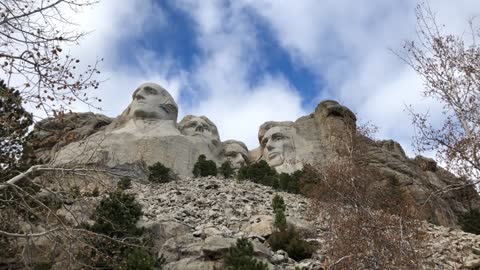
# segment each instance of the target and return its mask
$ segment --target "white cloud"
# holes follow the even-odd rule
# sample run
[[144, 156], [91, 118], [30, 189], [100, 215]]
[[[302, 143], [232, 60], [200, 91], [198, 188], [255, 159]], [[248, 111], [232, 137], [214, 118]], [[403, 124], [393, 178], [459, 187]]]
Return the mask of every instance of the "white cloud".
[[262, 56], [258, 54], [256, 30], [240, 4], [231, 3], [227, 6], [224, 1], [213, 1], [209, 2], [182, 2], [178, 5], [189, 14], [196, 24], [197, 42], [200, 49], [197, 64], [193, 67], [190, 81], [202, 97], [192, 107], [187, 109], [188, 113], [207, 116], [218, 126], [222, 140], [235, 139], [243, 141], [251, 148], [258, 147], [257, 135], [259, 126], [265, 121], [274, 120], [294, 120], [305, 113], [301, 107], [301, 99], [297, 91], [289, 83], [286, 79], [280, 76], [272, 76], [267, 73], [261, 74], [259, 79], [252, 83], [251, 75], [255, 68], [262, 65]]
[[[138, 0], [124, 1], [104, 0], [80, 19], [81, 26], [87, 29], [95, 29], [75, 52], [89, 61], [101, 56], [106, 58], [103, 68], [104, 74], [109, 80], [101, 86], [100, 96], [105, 100], [103, 107], [108, 115], [117, 115], [129, 103], [131, 91], [143, 81], [155, 81], [167, 88], [178, 101], [182, 93], [188, 92], [190, 100], [180, 99], [180, 117], [186, 114], [199, 114], [209, 116], [217, 125], [223, 139], [238, 139], [246, 142], [250, 148], [257, 146], [256, 138], [259, 125], [268, 120], [293, 120], [308, 113], [301, 106], [301, 97], [298, 91], [283, 75], [271, 74], [262, 70], [268, 55], [260, 55], [259, 42], [262, 38], [251, 15], [252, 11], [266, 23], [280, 46], [289, 54], [294, 64], [308, 69], [315, 74], [325, 87], [317, 91], [318, 102], [323, 98], [338, 99], [357, 113], [360, 119], [370, 120], [381, 128], [381, 137], [399, 140], [412, 153], [409, 143], [413, 130], [403, 104], [411, 104], [417, 109], [423, 111], [428, 109], [438, 115], [438, 104], [420, 97], [421, 81], [389, 48], [400, 49], [403, 41], [415, 37], [415, 23], [414, 8], [418, 1], [372, 0], [355, 1], [343, 0], [268, 1], [262, 0], [224, 1], [220, 0], [204, 1], [181, 0], [172, 3], [189, 15], [194, 25], [195, 35], [192, 39], [200, 50], [194, 57], [194, 64], [185, 70], [178, 66], [174, 57], [139, 48], [132, 53], [139, 64], [132, 66], [118, 65], [124, 51], [119, 51], [121, 42], [133, 38], [141, 38], [152, 27], [167, 27], [174, 23], [153, 0]], [[447, 0], [430, 1], [433, 9], [437, 12], [439, 21], [445, 23], [447, 31], [458, 33], [467, 30], [466, 20], [480, 10], [480, 1], [474, 0], [451, 1]]]
[[[305, 66], [326, 80], [326, 87], [318, 93], [319, 98], [336, 98], [353, 109], [361, 119], [369, 120], [380, 127], [382, 138], [393, 138], [401, 142], [409, 154], [412, 154], [410, 141], [413, 131], [408, 115], [405, 111], [405, 104], [412, 104], [415, 109], [424, 112], [428, 109], [436, 121], [441, 117], [439, 105], [431, 100], [421, 98], [422, 81], [396, 56], [389, 52], [389, 48], [399, 50], [406, 39], [415, 39], [415, 16], [414, 11], [417, 1], [387, 1], [383, 0], [369, 1], [297, 1], [293, 2], [281, 1], [259, 1], [248, 0], [244, 2], [266, 20], [273, 31], [279, 44], [284, 48], [297, 63]], [[453, 1], [439, 0], [430, 3], [433, 10], [437, 12], [438, 21], [446, 24], [446, 30], [455, 33], [461, 33], [466, 30], [467, 20], [480, 10], [480, 2], [472, 0]]]

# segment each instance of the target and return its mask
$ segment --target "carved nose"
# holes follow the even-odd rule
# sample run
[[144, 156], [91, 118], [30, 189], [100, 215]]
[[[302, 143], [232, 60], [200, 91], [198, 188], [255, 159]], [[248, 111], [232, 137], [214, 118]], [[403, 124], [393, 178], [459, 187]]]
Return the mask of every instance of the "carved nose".
[[201, 126], [197, 126], [195, 130], [195, 131], [202, 132], [204, 131], [203, 127]]
[[270, 143], [270, 141], [268, 141], [266, 145], [267, 150], [269, 150], [269, 151], [273, 149], [274, 148]]

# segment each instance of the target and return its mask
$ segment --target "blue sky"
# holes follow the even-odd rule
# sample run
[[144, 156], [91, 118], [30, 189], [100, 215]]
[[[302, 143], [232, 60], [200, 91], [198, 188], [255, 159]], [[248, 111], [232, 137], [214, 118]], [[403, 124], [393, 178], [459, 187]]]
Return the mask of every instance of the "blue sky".
[[[258, 127], [267, 120], [294, 120], [313, 111], [316, 105], [323, 99], [336, 99], [351, 108], [362, 122], [370, 121], [381, 129], [378, 138], [398, 140], [412, 154], [410, 143], [413, 132], [408, 115], [404, 110], [406, 103], [421, 111], [429, 110], [436, 119], [441, 111], [437, 104], [420, 96], [422, 81], [389, 49], [400, 50], [404, 41], [415, 39], [415, 0], [308, 0], [296, 1], [238, 0], [234, 1], [212, 0], [193, 1], [181, 0], [122, 0], [103, 0], [97, 6], [85, 10], [81, 16], [74, 17], [82, 29], [92, 31], [78, 46], [72, 47], [71, 52], [90, 63], [100, 56], [106, 60], [102, 64], [103, 78], [107, 79], [95, 94], [103, 99], [101, 113], [115, 117], [129, 104], [133, 90], [142, 82], [151, 81], [161, 84], [173, 95], [180, 107], [179, 121], [186, 114], [205, 115], [217, 124], [222, 140], [235, 139], [243, 141], [252, 149], [258, 146], [257, 137]], [[440, 22], [445, 23], [445, 32], [462, 33], [467, 29], [467, 20], [480, 10], [480, 0], [437, 0], [430, 3]], [[90, 109], [79, 103], [75, 109], [79, 111]]]

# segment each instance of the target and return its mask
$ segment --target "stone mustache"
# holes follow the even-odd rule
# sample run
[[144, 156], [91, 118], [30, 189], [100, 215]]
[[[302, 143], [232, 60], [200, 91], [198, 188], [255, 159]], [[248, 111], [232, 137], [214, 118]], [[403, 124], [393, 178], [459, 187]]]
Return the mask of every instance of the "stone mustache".
[[260, 146], [250, 152], [246, 145], [239, 141], [229, 140], [221, 142], [217, 127], [210, 119], [204, 116], [187, 115], [177, 124], [178, 107], [172, 96], [160, 84], [146, 83], [139, 86], [133, 93], [131, 102], [124, 112], [103, 129], [87, 137], [69, 144], [57, 151], [52, 159], [55, 165], [78, 164], [100, 164], [114, 167], [118, 165], [143, 161], [149, 166], [158, 161], [168, 166], [181, 175], [190, 175], [194, 164], [201, 153], [209, 159], [213, 160], [219, 165], [228, 159], [236, 170], [249, 163], [264, 160], [279, 172], [289, 173], [302, 168], [305, 163], [322, 162], [324, 156], [328, 154], [328, 130], [335, 126], [347, 129], [348, 123], [355, 125], [355, 116], [350, 110], [334, 101], [322, 101], [313, 114], [301, 118], [294, 122], [267, 122], [260, 126], [258, 137]]

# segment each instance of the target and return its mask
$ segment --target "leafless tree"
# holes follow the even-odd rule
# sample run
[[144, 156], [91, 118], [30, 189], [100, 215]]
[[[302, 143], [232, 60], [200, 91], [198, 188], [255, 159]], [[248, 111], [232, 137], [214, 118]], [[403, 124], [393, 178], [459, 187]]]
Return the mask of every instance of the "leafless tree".
[[[417, 6], [416, 11], [418, 40], [405, 42], [403, 51], [396, 53], [423, 79], [424, 85], [422, 92], [423, 96], [435, 99], [443, 106], [443, 122], [439, 125], [435, 125], [431, 119], [431, 115], [417, 112], [412, 107], [408, 107], [416, 133], [414, 140], [415, 147], [419, 151], [435, 151], [439, 160], [452, 172], [458, 176], [469, 180], [472, 185], [478, 185], [480, 178], [480, 48], [476, 40], [480, 35], [480, 28], [474, 19], [469, 20], [468, 28], [462, 35], [444, 34], [445, 27], [438, 22], [428, 2]], [[445, 191], [465, 187], [463, 183], [456, 186], [449, 186]]]
[[348, 129], [332, 130], [332, 134], [337, 134], [341, 140], [334, 140], [335, 149], [340, 149], [337, 157], [329, 159], [329, 164], [318, 168], [307, 166], [309, 172], [304, 175], [317, 179], [317, 184], [311, 193], [316, 207], [326, 218], [326, 225], [329, 229], [326, 235], [328, 247], [325, 269], [419, 269], [420, 256], [418, 252], [422, 239], [420, 215], [412, 198], [404, 191], [395, 178], [387, 177], [374, 168], [365, 163], [365, 154], [368, 150], [368, 145], [374, 141], [367, 136], [376, 129], [370, 126], [354, 128]]
[[23, 100], [39, 109], [43, 109], [48, 115], [62, 114], [75, 101], [85, 102], [93, 106], [100, 100], [87, 93], [88, 89], [97, 88], [100, 82], [94, 78], [100, 72], [97, 68], [99, 61], [90, 65], [83, 71], [77, 71], [80, 60], [65, 52], [70, 45], [76, 45], [85, 34], [76, 30], [77, 26], [73, 23], [71, 18], [66, 14], [77, 15], [84, 8], [95, 4], [98, 0], [1, 0], [0, 5], [0, 67], [4, 74], [8, 87], [14, 87], [21, 91]]

